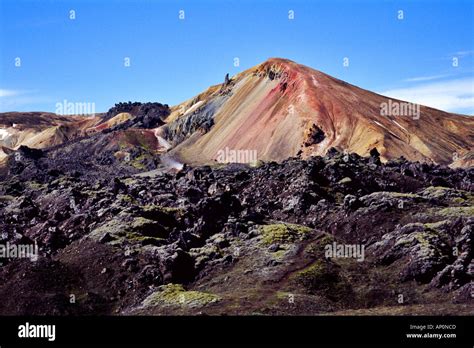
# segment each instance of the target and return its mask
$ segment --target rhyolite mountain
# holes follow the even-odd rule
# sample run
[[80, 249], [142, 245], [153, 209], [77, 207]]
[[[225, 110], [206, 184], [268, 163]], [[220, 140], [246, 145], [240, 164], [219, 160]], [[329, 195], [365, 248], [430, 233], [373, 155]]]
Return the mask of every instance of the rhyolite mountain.
[[[211, 164], [217, 160], [219, 151], [226, 149], [255, 151], [257, 159], [265, 161], [281, 161], [287, 158], [297, 156], [304, 159], [314, 155], [324, 155], [332, 147], [366, 157], [374, 147], [380, 154], [382, 161], [403, 157], [409, 160], [465, 167], [473, 165], [474, 118], [420, 106], [418, 115], [397, 116], [383, 115], [382, 106], [400, 102], [354, 86], [318, 71], [285, 59], [272, 58], [231, 78], [227, 76], [224, 83], [213, 86], [197, 96], [171, 108], [157, 103], [119, 103], [104, 114], [68, 117], [42, 113], [0, 113], [0, 162], [5, 162], [6, 154], [22, 145], [37, 148], [45, 148], [109, 129], [118, 130], [117, 136], [129, 138], [134, 136], [124, 135], [133, 123], [133, 129], [143, 129], [142, 134], [148, 138], [156, 137], [156, 143], [151, 146], [152, 154], [160, 155], [167, 152], [167, 157], [172, 163], [176, 161], [191, 164]], [[114, 157], [124, 159], [125, 150]]]
[[472, 160], [463, 160], [471, 157], [474, 141], [474, 118], [421, 106], [417, 116], [384, 116], [382, 106], [400, 102], [357, 87], [310, 68], [285, 59], [274, 58], [241, 73], [172, 108], [172, 112], [163, 128], [164, 132], [175, 147], [171, 152], [187, 163], [208, 163], [216, 160], [218, 151], [223, 148], [256, 150], [258, 158], [265, 161], [272, 160], [280, 161], [295, 156], [306, 158], [313, 155], [324, 155], [332, 147], [367, 156], [373, 148], [377, 149], [383, 161], [403, 156], [409, 160], [452, 165], [472, 165]]

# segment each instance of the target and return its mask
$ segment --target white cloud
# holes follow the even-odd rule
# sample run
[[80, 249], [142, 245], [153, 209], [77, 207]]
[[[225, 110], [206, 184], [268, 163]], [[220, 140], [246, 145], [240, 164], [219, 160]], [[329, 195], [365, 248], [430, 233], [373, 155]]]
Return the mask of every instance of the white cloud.
[[427, 106], [446, 111], [469, 114], [474, 115], [474, 77], [444, 81], [420, 84], [414, 86], [403, 88], [389, 90], [379, 93], [388, 97], [416, 103]]
[[451, 75], [434, 75], [430, 76], [424, 76], [408, 78], [403, 81], [407, 82], [416, 82], [429, 81], [444, 78], [449, 76]]
[[22, 92], [21, 91], [13, 90], [4, 89], [0, 89], [0, 97], [9, 97], [16, 96], [22, 94]]
[[[33, 90], [20, 90], [4, 89], [0, 89], [0, 112], [17, 111], [21, 108], [28, 108], [28, 105], [36, 104], [40, 103], [51, 102], [51, 98], [39, 95], [37, 91]], [[30, 110], [33, 111], [45, 111], [43, 110]]]
[[464, 51], [460, 51], [456, 52], [453, 54], [454, 56], [463, 57], [469, 56], [473, 54], [474, 52], [474, 50], [468, 50]]

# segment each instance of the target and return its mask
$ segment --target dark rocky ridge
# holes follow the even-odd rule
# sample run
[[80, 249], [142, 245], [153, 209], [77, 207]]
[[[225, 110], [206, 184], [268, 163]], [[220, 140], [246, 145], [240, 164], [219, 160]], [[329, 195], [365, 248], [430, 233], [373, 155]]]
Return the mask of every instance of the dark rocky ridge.
[[[279, 163], [271, 162], [252, 168], [244, 165], [186, 168], [176, 174], [159, 174], [154, 177], [134, 177], [118, 165], [105, 173], [106, 166], [88, 166], [88, 175], [76, 175], [73, 166], [55, 165], [57, 172], [40, 175], [42, 159], [56, 165], [58, 157], [32, 156], [21, 171], [10, 173], [0, 184], [0, 243], [27, 244], [36, 241], [40, 249], [40, 259], [37, 263], [26, 260], [4, 260], [0, 272], [0, 314], [202, 314], [307, 314], [355, 311], [359, 313], [424, 313], [461, 314], [469, 311], [471, 296], [474, 220], [473, 169], [454, 169], [399, 160], [381, 164], [376, 151], [367, 158], [341, 153], [334, 149], [325, 158], [314, 157], [304, 161], [293, 158]], [[326, 259], [324, 246], [333, 243], [365, 245], [365, 257], [363, 263], [352, 259]], [[71, 293], [78, 299], [73, 305], [68, 299]], [[399, 294], [403, 294], [404, 302], [399, 304]]]
[[220, 95], [210, 102], [202, 106], [196, 108], [194, 111], [180, 117], [165, 126], [165, 130], [167, 139], [175, 145], [179, 144], [191, 136], [194, 132], [199, 131], [203, 134], [210, 130], [214, 123], [214, 118], [216, 111], [229, 97], [225, 95]]
[[158, 127], [164, 124], [164, 119], [169, 115], [170, 111], [168, 105], [155, 102], [144, 103], [136, 102], [129, 102], [125, 103], [123, 102], [115, 104], [115, 106], [109, 109], [103, 118], [103, 123], [120, 113], [129, 113], [135, 117], [135, 118], [117, 126], [117, 129], [125, 129], [130, 127], [141, 128], [146, 128], [146, 129]]

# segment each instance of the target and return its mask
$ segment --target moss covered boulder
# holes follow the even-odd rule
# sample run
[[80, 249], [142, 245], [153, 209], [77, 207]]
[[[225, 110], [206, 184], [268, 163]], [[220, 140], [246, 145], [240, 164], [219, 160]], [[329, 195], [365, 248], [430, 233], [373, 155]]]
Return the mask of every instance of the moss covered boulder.
[[141, 207], [140, 215], [144, 218], [159, 222], [163, 226], [171, 228], [178, 225], [178, 221], [182, 216], [183, 212], [181, 209], [172, 207], [165, 207], [158, 205], [150, 204], [152, 205], [146, 205]]
[[260, 226], [259, 230], [262, 236], [262, 242], [264, 245], [293, 243], [305, 239], [313, 229], [305, 226], [295, 224], [281, 223], [278, 224], [273, 224]]
[[131, 224], [129, 228], [130, 232], [138, 233], [145, 236], [161, 238], [166, 238], [169, 234], [168, 230], [163, 227], [159, 222], [149, 219], [141, 217], [135, 217]]
[[340, 267], [332, 262], [327, 260], [318, 260], [309, 266], [293, 275], [293, 279], [295, 283], [301, 286], [308, 292], [312, 294], [318, 293], [332, 300], [345, 302], [351, 298], [351, 288], [347, 281], [340, 273]]
[[147, 307], [152, 306], [182, 306], [194, 308], [195, 307], [202, 307], [222, 300], [219, 296], [213, 294], [197, 291], [186, 291], [183, 286], [179, 284], [168, 284], [161, 287], [155, 292], [148, 296], [143, 302], [143, 306]]

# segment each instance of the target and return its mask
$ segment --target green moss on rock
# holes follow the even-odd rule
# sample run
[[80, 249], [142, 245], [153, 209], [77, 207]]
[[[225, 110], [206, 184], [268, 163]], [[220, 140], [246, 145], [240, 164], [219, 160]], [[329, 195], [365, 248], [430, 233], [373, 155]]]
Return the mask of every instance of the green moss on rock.
[[14, 196], [8, 195], [1, 195], [0, 198], [0, 202], [9, 202], [14, 200], [15, 198]]
[[183, 213], [183, 209], [174, 207], [164, 207], [159, 205], [155, 205], [151, 204], [152, 205], [148, 205], [142, 206], [142, 208], [143, 212], [147, 214], [157, 214], [161, 213], [168, 214], [181, 214]]
[[457, 217], [464, 216], [469, 217], [474, 216], [474, 206], [469, 206], [467, 207], [451, 207], [445, 208], [437, 212], [437, 214], [446, 217]]
[[128, 229], [129, 232], [133, 232], [141, 234], [147, 236], [162, 238], [167, 238], [169, 233], [159, 222], [149, 219], [142, 217], [135, 217], [131, 223]]
[[329, 234], [325, 233], [322, 237], [311, 243], [306, 247], [305, 252], [310, 255], [314, 257], [322, 257], [324, 254], [326, 245], [331, 244], [335, 241], [334, 236], [333, 236]]
[[303, 239], [313, 230], [310, 228], [305, 226], [294, 224], [281, 223], [279, 224], [273, 224], [260, 226], [260, 232], [263, 236], [262, 243], [265, 245], [269, 245], [277, 243], [280, 244], [292, 243]]
[[450, 188], [439, 186], [430, 186], [420, 192], [421, 196], [432, 199], [437, 199], [448, 198], [454, 201], [463, 201], [466, 197], [467, 192]]
[[449, 220], [444, 220], [435, 222], [431, 223], [425, 223], [424, 226], [425, 228], [430, 229], [436, 231], [438, 231], [444, 227], [449, 224]]
[[[113, 219], [98, 227], [93, 230], [87, 237], [97, 241], [102, 239], [106, 233], [107, 233], [116, 238], [125, 235], [124, 223], [117, 219]], [[116, 239], [114, 244], [119, 242], [120, 238]]]
[[47, 185], [39, 183], [35, 181], [31, 181], [27, 183], [28, 187], [33, 190], [39, 190], [43, 189], [47, 187]]
[[339, 276], [337, 271], [333, 265], [328, 262], [318, 260], [313, 264], [305, 269], [301, 271], [296, 274], [296, 281], [302, 285], [307, 289], [312, 290], [320, 289], [329, 285], [339, 280]]
[[350, 285], [346, 281], [340, 274], [337, 266], [331, 262], [327, 261], [319, 260], [308, 267], [298, 272], [294, 276], [294, 281], [305, 288], [310, 293], [320, 293], [332, 300], [337, 301], [345, 302], [350, 300], [352, 293]]
[[143, 245], [161, 245], [166, 244], [167, 239], [163, 238], [144, 236], [143, 235], [133, 232], [127, 232], [124, 239], [133, 244], [133, 243], [137, 242], [142, 244]]
[[139, 231], [145, 228], [147, 228], [152, 227], [156, 225], [156, 222], [152, 220], [141, 217], [136, 217], [131, 224], [131, 229], [135, 231]]
[[178, 284], [168, 284], [160, 287], [159, 291], [153, 293], [146, 298], [143, 302], [143, 306], [155, 306], [159, 305], [166, 306], [176, 306], [197, 307], [201, 307], [222, 300], [219, 296], [213, 294], [197, 291], [186, 291], [182, 285]]
[[128, 203], [132, 203], [134, 202], [134, 198], [131, 196], [127, 194], [118, 194], [116, 197], [118, 201], [126, 202]]

